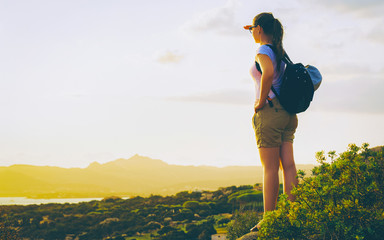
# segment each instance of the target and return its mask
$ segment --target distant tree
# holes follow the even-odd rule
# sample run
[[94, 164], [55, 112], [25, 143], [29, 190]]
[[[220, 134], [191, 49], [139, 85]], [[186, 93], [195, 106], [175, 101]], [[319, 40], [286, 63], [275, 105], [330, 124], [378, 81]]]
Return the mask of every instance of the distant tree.
[[186, 229], [187, 239], [195, 239], [200, 235], [201, 231], [200, 227], [198, 225], [194, 224], [188, 224], [187, 226], [186, 224]]
[[102, 201], [104, 202], [108, 202], [110, 203], [113, 202], [111, 203], [122, 200], [122, 198], [117, 196], [107, 196], [109, 197], [105, 197]]
[[215, 228], [214, 227], [214, 219], [209, 219], [197, 224], [188, 224], [186, 227], [186, 231], [187, 231], [186, 235], [186, 239], [200, 239], [204, 240], [209, 238], [210, 239], [212, 234], [215, 234], [216, 232]]
[[230, 222], [231, 220], [228, 218], [222, 218], [218, 220], [217, 223], [219, 226], [222, 226]]
[[183, 205], [183, 207], [189, 209], [194, 212], [195, 212], [200, 209], [200, 203], [197, 201], [186, 201]]
[[164, 198], [162, 196], [158, 195], [149, 195], [151, 196], [147, 199], [149, 200], [151, 204], [155, 204], [159, 202], [162, 202], [160, 201]]
[[186, 235], [184, 231], [180, 230], [173, 230], [169, 232], [162, 238], [165, 240], [184, 240], [186, 239]]
[[114, 240], [125, 240], [125, 237], [121, 236], [117, 236], [112, 239]]
[[203, 230], [199, 235], [197, 239], [200, 240], [211, 240], [211, 235], [212, 235], [209, 230]]
[[180, 192], [176, 194], [176, 198], [178, 198], [184, 200], [188, 199], [189, 197], [189, 192], [187, 191], [184, 191]]
[[215, 227], [214, 229], [214, 225], [215, 223], [214, 218], [207, 218], [207, 221], [206, 221], [201, 224], [202, 228], [202, 231], [198, 238], [200, 240], [210, 240], [212, 235], [217, 233]]
[[173, 216], [173, 219], [177, 221], [190, 220], [194, 219], [194, 214], [191, 209], [185, 208], [187, 209], [183, 209], [178, 213]]
[[256, 191], [252, 189], [246, 189], [238, 191], [237, 191], [231, 194], [228, 198], [228, 203], [235, 204], [237, 201], [239, 196], [252, 193], [256, 193]]
[[165, 226], [159, 230], [158, 233], [160, 235], [164, 235], [168, 233], [169, 232], [177, 230], [177, 229], [170, 226]]
[[45, 239], [65, 239], [66, 235], [66, 232], [63, 231], [59, 229], [57, 229], [53, 228], [55, 229], [49, 229], [47, 232], [46, 231], [44, 235]]
[[158, 222], [156, 222], [152, 221], [148, 223], [143, 230], [146, 231], [151, 231], [159, 229], [163, 228], [162, 227], [162, 225]]
[[191, 192], [185, 191], [181, 191], [183, 192], [180, 192], [176, 194], [176, 198], [183, 200], [183, 201], [188, 200], [199, 200], [201, 198], [202, 194], [201, 192], [195, 191]]
[[0, 239], [3, 240], [12, 240], [19, 239], [19, 235], [17, 230], [16, 229], [11, 227], [12, 226], [7, 226], [7, 224], [3, 222], [0, 222]]

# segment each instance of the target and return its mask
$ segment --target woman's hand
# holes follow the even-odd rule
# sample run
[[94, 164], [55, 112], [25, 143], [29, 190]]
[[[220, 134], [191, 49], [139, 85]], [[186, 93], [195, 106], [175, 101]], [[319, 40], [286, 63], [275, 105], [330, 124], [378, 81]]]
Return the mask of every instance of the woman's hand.
[[265, 100], [264, 103], [260, 103], [260, 101], [256, 101], [254, 105], [255, 113], [256, 113], [260, 110], [265, 106]]

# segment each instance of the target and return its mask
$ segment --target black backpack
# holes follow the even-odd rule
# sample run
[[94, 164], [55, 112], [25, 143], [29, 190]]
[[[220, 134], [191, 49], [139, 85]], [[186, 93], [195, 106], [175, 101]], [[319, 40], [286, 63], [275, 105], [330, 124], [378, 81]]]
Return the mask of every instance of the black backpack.
[[[303, 112], [308, 108], [313, 98], [314, 92], [315, 91], [313, 82], [307, 69], [308, 66], [304, 66], [302, 63], [298, 63], [294, 64], [290, 59], [286, 53], [281, 61], [286, 62], [286, 66], [282, 81], [280, 88], [280, 93], [279, 95], [272, 85], [271, 89], [281, 104], [287, 112], [294, 114], [298, 113]], [[260, 65], [256, 62], [257, 69], [261, 72]], [[266, 45], [268, 46], [274, 51], [273, 45]], [[313, 66], [310, 67], [314, 68]]]

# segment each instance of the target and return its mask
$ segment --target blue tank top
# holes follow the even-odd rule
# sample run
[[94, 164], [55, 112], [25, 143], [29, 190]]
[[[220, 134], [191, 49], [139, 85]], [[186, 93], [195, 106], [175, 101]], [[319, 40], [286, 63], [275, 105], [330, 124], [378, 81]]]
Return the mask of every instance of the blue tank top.
[[[267, 55], [271, 60], [274, 68], [274, 71], [272, 85], [279, 94], [280, 92], [280, 87], [285, 67], [286, 64], [282, 61], [281, 62], [279, 68], [280, 66], [280, 71], [277, 71], [278, 67], [277, 65], [275, 53], [273, 51], [269, 46], [265, 45], [260, 45], [256, 52], [256, 55], [261, 54]], [[256, 68], [255, 64], [253, 62], [250, 72], [253, 79], [255, 83], [256, 96], [256, 100], [260, 98], [260, 90], [261, 74]], [[274, 94], [271, 89], [268, 95], [270, 98], [274, 98], [276, 94]]]

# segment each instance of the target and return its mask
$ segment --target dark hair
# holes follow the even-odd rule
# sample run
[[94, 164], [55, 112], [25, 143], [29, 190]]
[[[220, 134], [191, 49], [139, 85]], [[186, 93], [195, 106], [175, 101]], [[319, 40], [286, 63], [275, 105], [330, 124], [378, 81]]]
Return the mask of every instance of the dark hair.
[[[283, 43], [282, 43], [284, 31], [281, 22], [277, 19], [275, 19], [272, 13], [261, 13], [254, 17], [253, 21], [253, 25], [255, 26], [260, 25], [262, 28], [265, 34], [272, 36], [272, 42], [274, 47], [276, 58], [278, 65], [279, 66], [283, 57], [285, 52], [283, 48]], [[278, 70], [281, 68], [277, 68]]]

